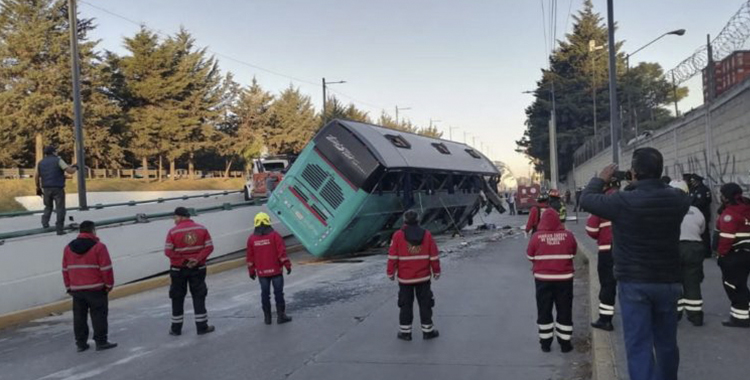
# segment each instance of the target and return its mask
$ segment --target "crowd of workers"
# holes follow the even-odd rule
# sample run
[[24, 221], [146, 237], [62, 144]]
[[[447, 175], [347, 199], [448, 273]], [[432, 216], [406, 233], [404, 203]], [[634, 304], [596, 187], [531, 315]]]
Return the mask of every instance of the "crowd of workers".
[[[586, 225], [587, 234], [598, 244], [598, 271], [600, 283], [599, 317], [591, 326], [607, 331], [614, 331], [615, 298], [619, 296], [629, 373], [632, 380], [676, 380], [679, 363], [679, 350], [677, 344], [677, 324], [684, 314], [692, 326], [703, 326], [704, 320], [701, 284], [704, 278], [702, 261], [715, 252], [722, 275], [722, 282], [730, 303], [729, 318], [721, 323], [725, 327], [750, 328], [750, 294], [747, 283], [750, 272], [750, 199], [744, 197], [742, 188], [737, 183], [726, 183], [720, 187], [721, 203], [716, 218], [714, 239], [710, 239], [711, 205], [711, 191], [697, 174], [685, 174], [682, 181], [662, 177], [663, 157], [657, 149], [641, 148], [633, 153], [632, 167], [628, 173], [617, 171], [615, 165], [608, 166], [582, 190], [576, 207], [591, 213]], [[576, 250], [575, 238], [562, 225], [561, 210], [552, 205], [547, 196], [541, 196], [537, 206], [531, 210], [526, 229], [532, 236], [527, 249], [528, 257], [533, 263], [538, 311], [538, 329], [541, 349], [549, 353], [553, 336], [557, 336], [563, 352], [571, 351], [573, 260]], [[620, 191], [621, 183], [627, 177], [630, 183]], [[549, 191], [549, 199], [557, 196], [557, 191]]]

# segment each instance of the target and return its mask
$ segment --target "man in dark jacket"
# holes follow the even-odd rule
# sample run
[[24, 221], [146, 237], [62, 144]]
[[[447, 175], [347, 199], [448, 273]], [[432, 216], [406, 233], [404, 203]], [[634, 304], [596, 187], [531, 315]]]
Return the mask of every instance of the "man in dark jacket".
[[48, 146], [44, 148], [44, 158], [38, 163], [35, 178], [36, 190], [38, 195], [43, 197], [44, 211], [42, 218], [42, 227], [48, 229], [54, 202], [54, 207], [57, 216], [56, 223], [56, 230], [58, 235], [64, 235], [64, 223], [66, 211], [65, 206], [65, 183], [66, 179], [65, 175], [74, 173], [77, 169], [77, 165], [69, 165], [61, 158], [56, 155], [56, 148], [53, 146]]
[[[712, 197], [711, 190], [703, 182], [704, 178], [694, 173], [688, 173], [683, 175], [683, 180], [688, 183], [690, 199], [691, 197], [692, 206], [698, 208], [703, 215], [707, 226], [711, 226], [711, 209]], [[701, 237], [706, 249], [706, 258], [711, 256], [710, 248], [711, 246], [710, 239], [710, 232], [711, 228], [707, 228], [701, 236]]]
[[634, 151], [631, 172], [633, 179], [630, 190], [604, 195], [605, 184], [609, 182], [616, 170], [616, 165], [610, 165], [603, 169], [599, 177], [592, 179], [583, 192], [581, 199], [582, 207], [591, 213], [612, 221], [615, 276], [617, 280], [630, 378], [634, 380], [648, 380], [653, 379], [676, 380], [679, 363], [679, 351], [677, 345], [677, 302], [681, 295], [680, 256], [679, 252], [680, 226], [690, 204], [690, 198], [678, 190], [668, 187], [661, 179], [663, 168], [663, 158], [660, 152], [653, 148], [641, 148]]

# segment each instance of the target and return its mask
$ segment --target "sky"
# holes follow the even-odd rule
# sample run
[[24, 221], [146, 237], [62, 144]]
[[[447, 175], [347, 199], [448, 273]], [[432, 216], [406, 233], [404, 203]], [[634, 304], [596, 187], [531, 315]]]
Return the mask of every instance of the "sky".
[[[240, 83], [248, 85], [254, 76], [266, 90], [277, 93], [293, 85], [309, 96], [318, 109], [322, 103], [321, 79], [348, 82], [329, 86], [329, 90], [341, 100], [353, 103], [377, 119], [383, 110], [392, 117], [396, 106], [411, 109], [399, 111], [400, 115], [421, 126], [428, 126], [430, 121], [450, 139], [475, 145], [493, 159], [506, 162], [517, 177], [528, 176], [530, 166], [526, 157], [515, 152], [516, 143], [523, 135], [526, 108], [534, 98], [522, 92], [534, 89], [551, 48], [545, 38], [542, 5], [554, 0], [237, 0], [78, 0], [81, 17], [95, 17], [97, 27], [90, 37], [100, 40], [99, 48], [124, 53], [123, 38], [134, 35], [141, 24], [167, 35], [175, 33], [182, 26], [191, 32], [200, 46], [204, 46], [219, 59], [221, 68], [232, 72]], [[625, 41], [623, 49], [632, 51], [668, 31], [683, 28], [688, 32], [682, 37], [668, 36], [632, 57], [631, 65], [641, 61], [658, 62], [666, 69], [672, 68], [706, 42], [706, 33], [716, 36], [746, 0], [636, 0], [616, 1], [614, 11], [618, 25], [616, 39]], [[582, 8], [584, 0], [556, 0], [558, 9], [556, 34], [559, 40], [572, 28], [572, 15]], [[701, 78], [696, 77], [687, 83], [692, 94], [680, 104], [681, 113], [702, 104]], [[594, 9], [606, 18], [606, 0], [594, 0]]]

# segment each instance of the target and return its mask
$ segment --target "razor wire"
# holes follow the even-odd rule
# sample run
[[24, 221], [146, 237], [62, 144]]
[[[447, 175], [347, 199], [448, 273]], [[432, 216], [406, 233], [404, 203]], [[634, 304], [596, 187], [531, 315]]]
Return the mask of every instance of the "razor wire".
[[[735, 51], [741, 49], [750, 37], [750, 0], [748, 0], [732, 17], [718, 35], [710, 42], [713, 50], [713, 61], [719, 61], [730, 55]], [[671, 80], [673, 74], [676, 84], [681, 84], [698, 74], [708, 65], [708, 47], [704, 45], [696, 50], [693, 55], [682, 61], [674, 68], [664, 73], [667, 79]]]

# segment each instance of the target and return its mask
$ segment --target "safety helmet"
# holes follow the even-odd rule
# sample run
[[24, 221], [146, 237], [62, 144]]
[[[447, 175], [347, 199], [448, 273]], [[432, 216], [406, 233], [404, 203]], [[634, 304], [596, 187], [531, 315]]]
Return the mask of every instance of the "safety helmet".
[[269, 226], [271, 225], [271, 221], [269, 215], [263, 212], [260, 212], [255, 216], [254, 221], [254, 225], [255, 227], [259, 227], [264, 225]]
[[668, 184], [672, 187], [680, 190], [685, 193], [689, 193], [689, 189], [687, 183], [681, 180], [673, 180]]
[[558, 190], [556, 189], [552, 189], [550, 190], [549, 191], [549, 197], [560, 198], [560, 194]]

